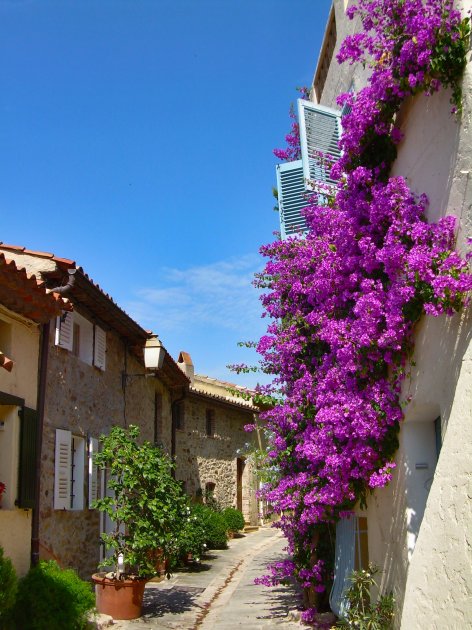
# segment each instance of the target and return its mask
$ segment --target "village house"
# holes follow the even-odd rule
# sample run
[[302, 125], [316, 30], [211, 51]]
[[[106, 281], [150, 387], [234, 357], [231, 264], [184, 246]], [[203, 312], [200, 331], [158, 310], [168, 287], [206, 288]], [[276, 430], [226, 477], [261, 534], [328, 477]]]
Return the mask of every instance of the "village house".
[[[140, 427], [142, 439], [162, 444], [170, 452], [171, 444], [167, 441], [165, 427], [171, 426], [171, 408], [174, 398], [179, 398], [188, 387], [189, 381], [157, 339], [131, 319], [74, 261], [60, 258], [50, 254], [2, 244], [0, 250], [19, 265], [44, 280], [49, 287], [61, 287], [75, 309], [51, 321], [47, 361], [41, 468], [39, 552], [41, 558], [55, 558], [61, 566], [76, 568], [82, 577], [89, 577], [96, 568], [103, 552], [99, 535], [111, 525], [91, 505], [98, 494], [106, 492], [106, 479], [99, 478], [91, 457], [98, 447], [98, 437], [115, 425], [126, 427], [133, 423]], [[33, 406], [36, 379], [34, 373], [24, 379], [25, 386], [33, 388], [26, 404]], [[146, 369], [145, 360], [154, 353], [157, 357], [150, 369]]]
[[[95, 570], [104, 553], [99, 534], [111, 528], [109, 519], [91, 507], [94, 499], [107, 493], [107, 479], [98, 475], [92, 459], [99, 445], [98, 438], [116, 425], [124, 427], [134, 424], [140, 427], [142, 438], [159, 445], [176, 460], [175, 474], [186, 492], [198, 502], [210, 493], [222, 507], [235, 506], [242, 511], [248, 524], [258, 524], [258, 508], [255, 471], [246, 455], [251, 436], [244, 431], [244, 425], [252, 423], [258, 409], [249, 402], [229, 392], [230, 384], [195, 374], [190, 356], [182, 351], [177, 364], [156, 336], [142, 328], [117, 305], [74, 261], [16, 246], [0, 244], [0, 256], [8, 256], [16, 265], [41, 278], [45, 300], [52, 301], [55, 294], [45, 293], [45, 286], [61, 292], [53, 313], [45, 308], [38, 321], [47, 316], [49, 337], [44, 354], [47, 365], [44, 381], [44, 411], [41, 458], [38, 552], [40, 559], [55, 559], [62, 567], [74, 567], [84, 579]], [[36, 409], [37, 359], [28, 362], [29, 374], [24, 373], [21, 383], [29, 394], [0, 387]], [[29, 540], [31, 533], [29, 529], [24, 541], [16, 543], [22, 554], [21, 569], [25, 571], [29, 563]], [[14, 486], [8, 477], [5, 505], [10, 506], [16, 496]], [[37, 356], [38, 337], [28, 350], [33, 358]], [[4, 343], [5, 355], [9, 356], [11, 344]], [[0, 447], [6, 441], [0, 429]], [[69, 310], [59, 315], [65, 304]], [[9, 464], [13, 471], [16, 460]], [[8, 556], [9, 545], [4, 545]]]
[[[388, 487], [376, 490], [368, 500], [366, 510], [356, 509], [357, 519], [342, 520], [337, 527], [337, 565], [331, 603], [338, 615], [348, 574], [355, 568], [364, 568], [370, 560], [381, 568], [382, 592], [393, 591], [397, 608], [396, 625], [407, 630], [422, 627], [427, 619], [431, 628], [464, 628], [472, 617], [472, 558], [470, 546], [472, 450], [472, 383], [471, 308], [453, 317], [424, 317], [417, 328], [411, 376], [404, 384], [403, 401], [411, 397], [411, 402], [405, 406], [393, 479]], [[430, 201], [427, 217], [431, 222], [449, 214], [458, 218], [457, 250], [465, 253], [472, 224], [472, 187], [470, 181], [472, 166], [472, 147], [470, 126], [472, 107], [472, 63], [469, 55], [463, 79], [463, 112], [460, 119], [451, 115], [450, 92], [442, 90], [429, 97], [419, 95], [406, 101], [396, 119], [404, 135], [391, 174], [407, 177], [410, 188], [417, 193], [426, 193]], [[337, 144], [341, 132], [343, 115], [335, 101], [339, 94], [365, 87], [368, 69], [359, 64], [338, 64], [335, 57], [345, 36], [360, 30], [359, 17], [349, 21], [345, 12], [352, 0], [334, 0], [331, 10], [312, 86], [310, 101], [299, 101], [299, 114], [302, 160], [278, 166], [279, 197], [283, 238], [305, 228], [304, 219], [299, 210], [304, 206], [305, 178], [317, 180], [323, 185], [330, 184], [328, 175], [311, 160], [314, 150], [339, 156]], [[466, 2], [457, 2], [465, 16]]]
[[177, 467], [177, 478], [181, 480], [187, 493], [196, 498], [212, 496], [223, 507], [234, 507], [242, 511], [246, 522], [255, 527], [259, 522], [259, 509], [256, 495], [257, 487], [257, 478], [252, 459], [247, 457], [248, 447], [258, 437], [257, 433], [247, 433], [244, 429], [245, 425], [253, 424], [260, 410], [248, 400], [236, 394], [246, 391], [235, 385], [206, 376], [196, 374], [190, 354], [181, 351], [177, 363], [190, 380], [190, 388], [185, 397], [178, 403], [174, 417], [174, 450]]
[[34, 534], [32, 525], [38, 514], [34, 513], [38, 462], [36, 454], [43, 409], [43, 399], [41, 395], [45, 384], [44, 373], [39, 368], [43, 360], [42, 344], [50, 321], [67, 312], [71, 307], [67, 300], [56, 293], [48, 293], [43, 282], [0, 252], [0, 482], [5, 488], [0, 494], [0, 543], [19, 575], [25, 575], [30, 565], [31, 541]]

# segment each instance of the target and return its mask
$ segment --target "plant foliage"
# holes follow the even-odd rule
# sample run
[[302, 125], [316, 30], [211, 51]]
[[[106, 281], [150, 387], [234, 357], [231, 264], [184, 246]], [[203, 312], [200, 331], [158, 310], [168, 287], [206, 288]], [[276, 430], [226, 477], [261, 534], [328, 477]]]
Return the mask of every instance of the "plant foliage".
[[375, 565], [369, 564], [368, 570], [364, 570], [354, 571], [350, 577], [351, 585], [347, 592], [346, 597], [349, 604], [346, 617], [338, 621], [336, 627], [341, 628], [350, 628], [360, 630], [390, 630], [393, 626], [395, 601], [392, 594], [388, 594], [380, 595], [375, 603], [371, 603], [371, 594], [373, 587], [378, 588], [375, 576], [379, 573], [379, 569]]
[[[455, 8], [452, 0], [362, 0], [347, 9], [350, 19], [359, 14], [363, 29], [345, 39], [337, 60], [370, 64], [371, 72], [368, 85], [357, 93], [341, 95], [337, 102], [351, 106], [351, 112], [343, 117], [342, 155], [330, 172], [338, 182], [335, 196], [327, 204], [314, 193], [305, 208], [308, 230], [305, 238], [295, 236], [263, 246], [260, 252], [269, 259], [255, 286], [265, 291], [261, 301], [271, 322], [258, 344], [263, 372], [276, 374], [272, 384], [261, 391], [275, 401], [274, 407], [263, 414], [271, 440], [268, 456], [279, 476], [265, 486], [264, 497], [283, 515], [278, 524], [288, 538], [290, 559], [273, 568], [265, 583], [272, 584], [291, 575], [322, 592], [331, 582], [330, 551], [321, 549], [317, 536], [320, 525], [333, 523], [358, 502], [363, 505], [369, 492], [390, 482], [403, 412], [399, 396], [413, 350], [414, 326], [423, 315], [453, 315], [467, 302], [472, 280], [467, 262], [455, 250], [455, 220], [451, 215], [431, 224], [426, 221], [427, 197], [412, 193], [403, 177], [388, 177], [402, 133], [394, 126], [395, 116], [405, 99], [420, 93], [430, 94], [445, 86], [451, 87], [455, 109], [460, 109], [460, 78], [465, 62], [469, 24]], [[286, 159], [297, 157], [292, 133]]]
[[80, 630], [85, 629], [87, 624], [86, 615], [95, 607], [95, 598], [90, 584], [81, 580], [73, 570], [69, 569], [63, 570], [53, 561], [40, 562], [38, 566], [32, 568], [26, 576], [20, 580], [14, 613], [15, 627], [22, 630]]
[[114, 530], [109, 534], [102, 534], [105, 545], [113, 551], [112, 557], [104, 561], [101, 566], [109, 566], [110, 560], [114, 563], [116, 577], [120, 577], [119, 560], [123, 555], [127, 569], [141, 577], [149, 576], [155, 574], [155, 564], [152, 558], [152, 552], [159, 548], [167, 559], [179, 554], [179, 536], [183, 528], [186, 516], [187, 498], [183, 495], [180, 485], [172, 476], [172, 464], [168, 456], [157, 447], [148, 442], [138, 444], [139, 428], [131, 425], [128, 430], [115, 426], [107, 436], [101, 436], [101, 451], [95, 455], [95, 462], [99, 468], [107, 471], [109, 487], [113, 495], [95, 501], [94, 506], [108, 515], [114, 524]]
[[8, 623], [10, 619], [10, 613], [14, 606], [16, 594], [18, 586], [17, 578], [15, 570], [10, 559], [4, 556], [4, 550], [0, 545], [0, 630], [8, 627]]
[[237, 508], [229, 507], [223, 510], [222, 514], [226, 522], [228, 530], [233, 532], [237, 532], [244, 529], [245, 524], [244, 517], [241, 511], [236, 509]]

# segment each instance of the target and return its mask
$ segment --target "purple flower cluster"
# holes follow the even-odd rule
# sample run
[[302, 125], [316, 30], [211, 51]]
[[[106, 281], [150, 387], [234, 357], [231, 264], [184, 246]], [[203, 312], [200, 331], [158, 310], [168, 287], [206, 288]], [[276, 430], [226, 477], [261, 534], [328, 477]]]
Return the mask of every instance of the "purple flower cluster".
[[390, 111], [398, 108], [403, 99], [417, 90], [432, 91], [437, 88], [431, 68], [432, 51], [445, 33], [451, 38], [461, 18], [449, 0], [362, 0], [349, 12], [361, 14], [364, 31], [348, 38], [340, 50], [339, 61], [375, 59], [369, 86], [355, 96], [343, 96], [351, 101], [353, 111], [343, 119], [342, 147], [345, 152], [333, 169], [343, 173], [333, 204], [319, 205], [317, 195], [313, 195], [306, 210], [308, 231], [305, 239], [294, 237], [262, 247], [261, 252], [269, 259], [263, 272], [256, 278], [256, 286], [266, 290], [261, 302], [272, 321], [258, 345], [264, 371], [276, 374], [271, 391], [283, 400], [263, 415], [273, 436], [269, 457], [280, 472], [279, 480], [263, 490], [264, 497], [284, 515], [278, 524], [286, 536], [292, 560], [277, 564], [260, 583], [273, 584], [292, 573], [304, 585], [322, 591], [330, 573], [318, 545], [317, 528], [334, 522], [374, 488], [385, 486], [391, 479], [401, 419], [400, 389], [413, 348], [414, 325], [423, 314], [453, 314], [463, 306], [472, 287], [472, 278], [466, 261], [455, 252], [455, 219], [447, 216], [434, 225], [426, 222], [427, 197], [413, 195], [403, 177], [387, 178], [391, 158], [373, 164], [365, 140], [377, 145], [380, 136], [393, 145], [400, 139], [391, 122]]
[[454, 9], [454, 0], [408, 0], [404, 2], [397, 0], [359, 0], [359, 4], [349, 8], [347, 12], [351, 20], [357, 13], [362, 20], [363, 31], [346, 37], [337, 56], [338, 63], [343, 61], [370, 63], [372, 68], [369, 84], [355, 95], [349, 93], [338, 96], [338, 104], [348, 103], [352, 106], [355, 97], [357, 105], [343, 120], [343, 134], [340, 145], [343, 150], [343, 156], [334, 169], [333, 176], [338, 177], [345, 171], [362, 164], [377, 168], [385, 173], [396, 155], [395, 146], [401, 139], [401, 134], [394, 126], [394, 117], [404, 99], [419, 92], [430, 94], [438, 90], [441, 85], [452, 87], [455, 110], [460, 104], [460, 87], [458, 82], [464, 66], [465, 39], [470, 31], [461, 20], [460, 12]]

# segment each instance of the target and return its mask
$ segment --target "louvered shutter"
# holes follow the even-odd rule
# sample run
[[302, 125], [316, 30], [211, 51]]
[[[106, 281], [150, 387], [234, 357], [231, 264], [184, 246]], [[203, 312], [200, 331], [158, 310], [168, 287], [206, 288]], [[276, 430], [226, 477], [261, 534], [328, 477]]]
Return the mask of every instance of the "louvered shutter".
[[89, 440], [89, 458], [88, 462], [89, 466], [88, 473], [88, 505], [91, 510], [92, 503], [98, 498], [98, 467], [94, 464], [93, 459], [94, 454], [98, 452], [98, 439], [90, 437]]
[[[316, 182], [333, 185], [337, 183], [330, 176], [331, 165], [340, 158], [341, 152], [338, 145], [341, 135], [341, 117], [340, 112], [330, 108], [315, 104], [299, 98], [298, 105], [301, 149], [304, 174], [304, 180], [314, 182], [316, 190]], [[329, 158], [327, 164], [318, 154], [320, 153]]]
[[105, 370], [106, 362], [106, 332], [98, 326], [95, 326], [94, 343], [94, 365], [102, 370]]
[[349, 577], [354, 569], [355, 563], [356, 533], [356, 527], [357, 517], [352, 516], [342, 519], [337, 523], [336, 530], [335, 557], [334, 580], [329, 600], [332, 611], [339, 617], [344, 617], [348, 609], [348, 602], [346, 596], [346, 592], [350, 585]]
[[55, 343], [59, 346], [72, 352], [73, 344], [73, 313], [69, 312], [65, 312], [62, 316], [56, 318], [56, 330]]
[[19, 478], [18, 507], [23, 508], [33, 508], [35, 501], [36, 459], [36, 444], [38, 429], [38, 412], [35, 410], [24, 407], [20, 410], [20, 445]]
[[72, 436], [70, 431], [56, 429], [55, 458], [55, 472], [54, 495], [54, 509], [70, 509], [71, 505], [71, 444]]
[[278, 197], [281, 235], [283, 239], [290, 235], [306, 231], [306, 222], [301, 209], [306, 207], [307, 203], [302, 160], [298, 160], [277, 165], [276, 170], [277, 175]]

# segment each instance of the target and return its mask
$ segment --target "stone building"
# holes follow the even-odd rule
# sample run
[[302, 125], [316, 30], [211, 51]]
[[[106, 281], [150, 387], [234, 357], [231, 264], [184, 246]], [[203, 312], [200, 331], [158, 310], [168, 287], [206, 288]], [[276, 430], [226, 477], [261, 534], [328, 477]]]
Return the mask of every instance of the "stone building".
[[247, 433], [244, 429], [245, 425], [254, 423], [259, 410], [252, 403], [237, 395], [238, 386], [194, 373], [194, 366], [188, 353], [181, 352], [177, 363], [190, 380], [190, 387], [188, 392], [176, 408], [174, 416], [174, 452], [176, 456], [176, 474], [188, 494], [196, 498], [211, 494], [222, 507], [235, 507], [242, 511], [247, 524], [257, 525], [259, 512], [258, 501], [256, 496], [257, 480], [251, 460], [245, 456], [251, 443], [257, 439], [257, 432]]
[[[471, 540], [472, 504], [472, 383], [471, 311], [469, 307], [454, 317], [424, 317], [417, 328], [411, 378], [405, 384], [404, 399], [411, 396], [411, 403], [405, 406], [394, 475], [389, 487], [376, 490], [369, 499], [366, 510], [357, 509], [356, 525], [342, 535], [345, 549], [355, 549], [361, 566], [369, 560], [381, 567], [382, 591], [393, 591], [397, 607], [396, 625], [406, 630], [421, 628], [426, 622], [430, 628], [468, 628], [472, 618], [472, 549]], [[404, 135], [391, 175], [407, 176], [410, 188], [417, 193], [426, 193], [430, 201], [427, 217], [431, 222], [449, 214], [458, 218], [457, 250], [467, 251], [466, 242], [472, 231], [472, 151], [471, 132], [472, 110], [472, 61], [469, 54], [463, 78], [463, 113], [459, 119], [451, 115], [450, 93], [444, 89], [428, 97], [419, 94], [404, 103], [396, 120]], [[345, 36], [360, 30], [359, 18], [348, 20], [346, 10], [353, 0], [334, 0], [329, 17], [311, 91], [311, 104], [301, 104], [301, 115], [312, 112], [328, 121], [333, 146], [337, 145], [343, 114], [335, 103], [339, 93], [358, 90], [365, 86], [368, 69], [359, 64], [338, 66], [335, 56]], [[303, 186], [304, 168], [309, 177], [309, 165], [301, 162], [279, 167], [279, 186]], [[299, 206], [282, 205], [282, 233], [286, 235], [301, 228]], [[467, 2], [460, 1], [455, 3], [466, 16]], [[304, 121], [300, 120], [302, 142]], [[313, 147], [326, 151], [326, 146]]]
[[[182, 397], [182, 392], [188, 389], [189, 381], [166, 351], [160, 366], [151, 371], [145, 369], [144, 352], [150, 346], [160, 345], [158, 341], [128, 316], [74, 261], [60, 258], [50, 254], [2, 244], [0, 251], [31, 273], [35, 273], [51, 287], [61, 286], [73, 306], [73, 312], [51, 321], [47, 361], [47, 370], [41, 468], [39, 545], [41, 558], [55, 558], [63, 567], [74, 567], [85, 578], [95, 571], [101, 555], [100, 533], [106, 530], [108, 522], [90, 505], [99, 492], [106, 492], [106, 479], [99, 479], [92, 459], [100, 434], [108, 432], [112, 425], [127, 426], [134, 424], [140, 426], [142, 439], [161, 443], [170, 451], [170, 436], [166, 428], [171, 426], [172, 400]], [[29, 405], [35, 403], [35, 378], [31, 373], [26, 380], [32, 388]]]
[[19, 576], [26, 573], [30, 565], [33, 513], [35, 507], [35, 486], [36, 480], [38, 427], [41, 423], [42, 409], [40, 392], [45, 384], [43, 372], [39, 370], [42, 342], [50, 321], [70, 309], [70, 304], [57, 293], [47, 293], [43, 282], [0, 253], [0, 482], [6, 486], [0, 498], [0, 543], [5, 553], [12, 561]]

